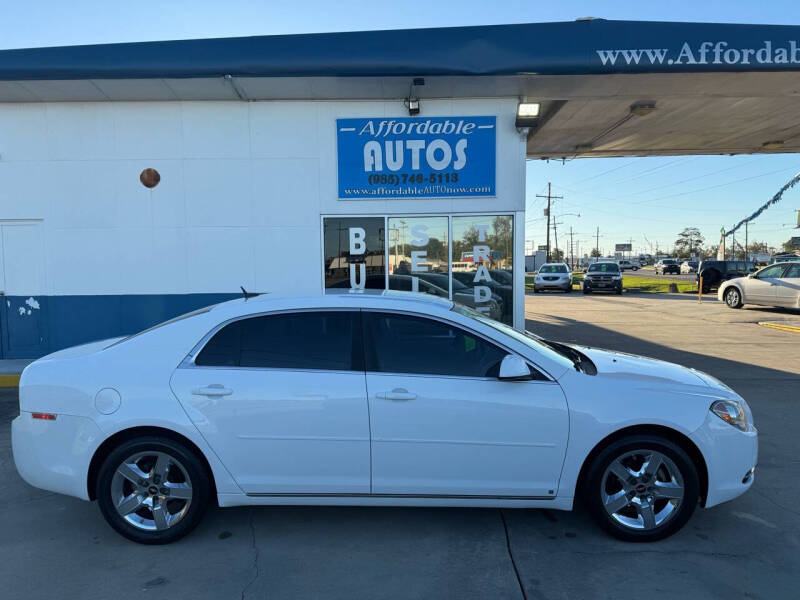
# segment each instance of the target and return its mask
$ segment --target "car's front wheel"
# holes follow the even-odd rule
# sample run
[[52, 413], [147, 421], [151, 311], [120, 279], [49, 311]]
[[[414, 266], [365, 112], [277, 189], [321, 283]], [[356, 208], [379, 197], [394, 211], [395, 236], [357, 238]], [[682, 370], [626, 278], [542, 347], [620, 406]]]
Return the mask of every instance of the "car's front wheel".
[[683, 449], [669, 440], [657, 436], [641, 435], [622, 438], [612, 443], [596, 456], [589, 467], [583, 489], [584, 499], [588, 509], [603, 529], [620, 539], [636, 542], [651, 542], [670, 536], [686, 524], [697, 506], [700, 492], [697, 468]]
[[736, 309], [741, 308], [742, 304], [741, 294], [736, 287], [732, 286], [725, 293], [724, 297], [726, 305], [730, 308]]
[[177, 540], [192, 531], [200, 521], [208, 505], [211, 485], [204, 464], [192, 451], [176, 441], [154, 437], [143, 437], [124, 442], [110, 453], [100, 467], [97, 483], [97, 498], [100, 509], [107, 521], [117, 532], [134, 541], [146, 544], [163, 544]]

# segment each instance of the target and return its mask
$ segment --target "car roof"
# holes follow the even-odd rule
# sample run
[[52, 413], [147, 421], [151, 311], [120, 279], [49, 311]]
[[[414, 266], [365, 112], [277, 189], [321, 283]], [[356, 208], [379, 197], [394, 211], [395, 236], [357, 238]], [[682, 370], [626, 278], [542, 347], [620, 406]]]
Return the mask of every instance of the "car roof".
[[235, 315], [279, 310], [326, 308], [382, 308], [405, 309], [418, 312], [447, 312], [453, 307], [453, 301], [430, 294], [392, 290], [370, 290], [330, 289], [323, 294], [297, 295], [289, 295], [266, 293], [253, 297], [236, 299], [218, 304], [211, 310], [222, 311]]

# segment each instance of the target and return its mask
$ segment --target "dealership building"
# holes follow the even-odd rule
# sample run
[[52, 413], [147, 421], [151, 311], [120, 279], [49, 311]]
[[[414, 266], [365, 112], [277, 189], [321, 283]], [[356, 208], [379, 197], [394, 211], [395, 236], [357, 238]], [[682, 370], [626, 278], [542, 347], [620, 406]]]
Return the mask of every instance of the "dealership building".
[[131, 333], [195, 308], [251, 292], [306, 294], [349, 288], [416, 290], [454, 299], [517, 328], [524, 328], [525, 163], [528, 159], [799, 151], [800, 139], [800, 27], [585, 21], [562, 23], [174, 41], [0, 51], [0, 358], [34, 357], [78, 343]]

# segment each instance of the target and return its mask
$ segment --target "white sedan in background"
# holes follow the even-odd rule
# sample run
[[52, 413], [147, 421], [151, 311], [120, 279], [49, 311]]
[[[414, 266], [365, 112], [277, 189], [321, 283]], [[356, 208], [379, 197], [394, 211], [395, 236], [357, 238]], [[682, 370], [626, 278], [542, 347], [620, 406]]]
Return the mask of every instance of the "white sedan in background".
[[32, 486], [96, 502], [110, 525], [121, 534], [140, 543], [169, 543], [197, 526], [207, 506], [314, 504], [318, 505], [523, 507], [570, 510], [579, 495], [603, 529], [627, 541], [654, 541], [674, 533], [687, 522], [698, 504], [709, 508], [739, 496], [752, 485], [757, 456], [757, 434], [747, 402], [720, 381], [693, 369], [637, 356], [545, 340], [498, 323], [466, 307], [426, 295], [397, 292], [361, 292], [301, 298], [258, 297], [227, 302], [180, 317], [129, 338], [92, 343], [54, 353], [27, 366], [20, 381], [20, 413], [12, 425], [13, 454], [19, 474]]
[[731, 308], [740, 308], [744, 304], [753, 304], [766, 306], [783, 307], [800, 309], [800, 261], [792, 261], [773, 264], [747, 276], [736, 278], [726, 281], [719, 286], [717, 298]]

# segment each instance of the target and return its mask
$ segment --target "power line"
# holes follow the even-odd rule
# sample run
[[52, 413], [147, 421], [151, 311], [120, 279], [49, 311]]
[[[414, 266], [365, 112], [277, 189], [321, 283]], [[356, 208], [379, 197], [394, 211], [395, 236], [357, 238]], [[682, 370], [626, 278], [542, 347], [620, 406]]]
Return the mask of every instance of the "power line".
[[[654, 198], [637, 202], [629, 202], [628, 204], [638, 205], [669, 198], [681, 196], [726, 186], [770, 175], [789, 170], [790, 169], [785, 168], [735, 180], [701, 188]], [[792, 167], [791, 170], [793, 170], [797, 167]]]
[[598, 178], [612, 172], [614, 172], [638, 161], [638, 158], [621, 165], [615, 167], [577, 182], [578, 184]]

